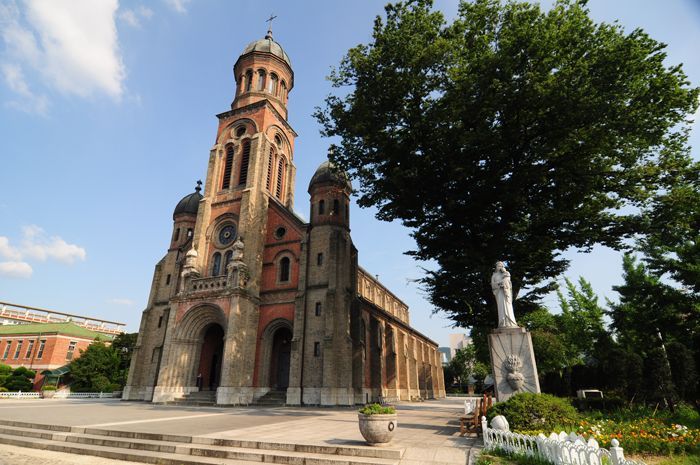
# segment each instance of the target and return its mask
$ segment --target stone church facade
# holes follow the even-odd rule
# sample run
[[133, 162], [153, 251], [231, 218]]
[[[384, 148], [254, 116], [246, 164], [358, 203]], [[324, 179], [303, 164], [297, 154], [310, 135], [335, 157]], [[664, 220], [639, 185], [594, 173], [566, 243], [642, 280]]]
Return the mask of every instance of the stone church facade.
[[204, 194], [199, 186], [177, 204], [173, 217], [173, 231], [166, 256], [156, 265], [148, 304], [143, 316], [123, 398], [159, 402], [173, 401], [196, 391], [210, 391], [221, 405], [251, 404], [272, 393], [280, 393], [289, 405], [351, 405], [385, 398], [405, 400], [445, 397], [443, 374], [437, 344], [410, 327], [408, 307], [375, 278], [358, 266], [358, 254], [350, 235], [350, 184], [346, 175], [324, 161], [309, 182], [310, 222], [303, 221], [292, 210], [295, 176], [293, 157], [295, 133], [287, 120], [287, 96], [294, 86], [294, 75], [289, 57], [268, 31], [266, 38], [250, 43], [235, 63], [236, 94], [230, 110], [218, 115], [219, 123], [215, 143], [210, 152]]

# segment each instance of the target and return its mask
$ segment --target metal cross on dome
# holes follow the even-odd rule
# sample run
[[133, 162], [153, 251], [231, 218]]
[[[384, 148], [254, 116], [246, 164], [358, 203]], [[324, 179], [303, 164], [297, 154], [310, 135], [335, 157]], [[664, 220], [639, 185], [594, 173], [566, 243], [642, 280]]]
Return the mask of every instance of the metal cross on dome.
[[267, 33], [270, 37], [272, 34], [272, 21], [278, 17], [272, 13], [269, 18], [265, 21], [269, 23], [268, 26], [268, 33]]

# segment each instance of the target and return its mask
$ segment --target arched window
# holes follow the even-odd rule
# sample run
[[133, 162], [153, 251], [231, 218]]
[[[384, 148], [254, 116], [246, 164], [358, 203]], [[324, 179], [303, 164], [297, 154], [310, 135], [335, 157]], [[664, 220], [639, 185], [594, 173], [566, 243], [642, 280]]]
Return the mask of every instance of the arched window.
[[320, 215], [324, 215], [325, 213], [325, 200], [320, 200], [318, 206], [318, 214]]
[[245, 80], [244, 79], [244, 74], [240, 75], [240, 76], [238, 80], [238, 90], [237, 88], [238, 94], [239, 94], [243, 92], [244, 88], [244, 84]]
[[252, 81], [253, 75], [252, 70], [248, 70], [246, 73], [246, 80], [245, 87], [245, 91], [250, 91], [252, 86]]
[[266, 182], [266, 187], [269, 192], [271, 189], [272, 176], [274, 160], [274, 149], [270, 148], [268, 159], [267, 173]]
[[219, 252], [215, 252], [212, 258], [212, 271], [211, 275], [216, 276], [220, 275], [221, 267], [221, 255]]
[[285, 163], [284, 165], [284, 160], [281, 156], [278, 161], [277, 174], [277, 179], [276, 190], [275, 194], [278, 199], [282, 200], [282, 192]]
[[261, 69], [262, 70], [258, 70], [258, 74], [256, 90], [263, 91], [265, 87], [265, 79], [266, 75], [265, 71]]
[[289, 257], [283, 257], [279, 263], [279, 282], [288, 282], [290, 279], [290, 265], [291, 265]]
[[277, 95], [278, 85], [278, 78], [276, 74], [271, 74], [270, 77], [269, 87], [269, 91], [272, 95], [276, 96]]
[[333, 202], [333, 208], [331, 214], [334, 215], [338, 215], [339, 213], [339, 203], [338, 199], [334, 199]]
[[286, 102], [287, 87], [285, 81], [281, 81], [280, 88], [279, 98], [284, 102]]
[[232, 170], [233, 164], [234, 154], [234, 150], [233, 145], [230, 144], [226, 146], [226, 157], [224, 165], [224, 171], [222, 181], [222, 190], [230, 188]]
[[173, 241], [178, 241], [180, 233], [180, 228], [177, 228], [174, 235]]
[[248, 170], [250, 154], [250, 140], [245, 140], [242, 145], [242, 154], [240, 167], [239, 186], [242, 186], [246, 185], [247, 179]]

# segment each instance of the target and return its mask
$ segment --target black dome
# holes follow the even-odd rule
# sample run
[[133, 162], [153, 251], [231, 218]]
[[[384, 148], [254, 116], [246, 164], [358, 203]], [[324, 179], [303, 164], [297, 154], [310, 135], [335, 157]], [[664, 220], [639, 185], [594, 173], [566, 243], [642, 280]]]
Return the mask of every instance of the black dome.
[[201, 190], [201, 181], [199, 181], [194, 193], [189, 194], [181, 199], [178, 203], [174, 211], [173, 216], [173, 220], [177, 216], [183, 214], [191, 214], [196, 215], [198, 211], [199, 202], [203, 197], [200, 192]]
[[352, 191], [352, 186], [349, 177], [347, 173], [337, 168], [329, 161], [325, 161], [318, 167], [309, 184], [309, 191], [315, 184], [335, 183]]

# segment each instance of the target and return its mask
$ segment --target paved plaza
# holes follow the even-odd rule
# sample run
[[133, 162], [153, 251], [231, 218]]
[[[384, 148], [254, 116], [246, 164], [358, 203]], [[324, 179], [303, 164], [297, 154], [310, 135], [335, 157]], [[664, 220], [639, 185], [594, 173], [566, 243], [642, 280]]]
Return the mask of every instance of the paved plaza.
[[[362, 447], [365, 443], [358, 430], [357, 409], [343, 408], [241, 407], [233, 408], [170, 406], [138, 402], [126, 402], [115, 400], [53, 400], [0, 400], [0, 419], [11, 421], [136, 432], [194, 436], [198, 437], [315, 445]], [[393, 442], [386, 449], [402, 450], [400, 463], [404, 465], [429, 465], [466, 464], [472, 447], [478, 440], [474, 438], [460, 438], [458, 420], [462, 406], [461, 399], [445, 399], [414, 403], [398, 404], [398, 428]], [[81, 464], [100, 463], [102, 459], [85, 457]]]

